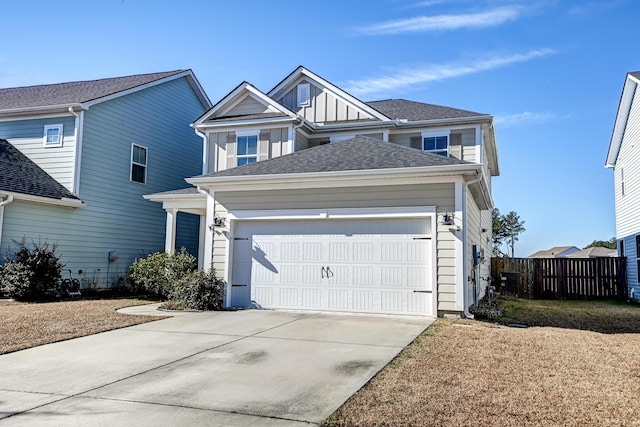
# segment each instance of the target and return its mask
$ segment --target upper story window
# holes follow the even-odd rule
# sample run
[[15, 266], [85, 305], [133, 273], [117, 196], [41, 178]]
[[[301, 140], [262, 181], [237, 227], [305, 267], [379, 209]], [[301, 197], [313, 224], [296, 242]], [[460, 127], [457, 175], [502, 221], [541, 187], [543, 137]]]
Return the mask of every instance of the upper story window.
[[131, 159], [131, 169], [130, 180], [137, 183], [146, 184], [147, 169], [147, 165], [148, 149], [140, 145], [132, 144]]
[[54, 125], [44, 125], [44, 132], [43, 145], [46, 147], [58, 147], [62, 146], [63, 136], [63, 124], [56, 124]]
[[423, 151], [441, 155], [447, 157], [449, 156], [449, 135], [436, 135], [422, 134], [422, 147]]
[[297, 86], [297, 93], [298, 107], [307, 107], [311, 105], [310, 92], [310, 83], [302, 83]]
[[247, 164], [254, 163], [257, 161], [258, 135], [254, 134], [250, 135], [237, 135], [237, 166], [241, 166]]

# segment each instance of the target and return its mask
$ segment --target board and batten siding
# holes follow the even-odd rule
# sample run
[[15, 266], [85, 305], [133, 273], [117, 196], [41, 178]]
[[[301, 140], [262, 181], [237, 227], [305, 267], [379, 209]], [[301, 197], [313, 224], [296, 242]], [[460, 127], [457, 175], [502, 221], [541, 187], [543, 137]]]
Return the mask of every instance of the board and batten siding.
[[332, 93], [317, 86], [312, 82], [303, 80], [297, 83], [310, 83], [310, 106], [304, 107], [299, 107], [297, 97], [297, 85], [293, 86], [291, 90], [276, 100], [290, 110], [302, 116], [306, 119], [314, 123], [322, 123], [340, 121], [372, 119], [370, 115], [362, 112], [351, 105], [336, 97]]
[[[5, 225], [2, 245], [14, 238], [28, 240], [57, 242], [63, 261], [74, 273], [81, 269], [87, 274], [99, 276], [101, 286], [112, 284], [120, 275], [126, 275], [134, 258], [144, 256], [150, 252], [164, 249], [166, 214], [161, 205], [144, 200], [143, 195], [187, 187], [184, 178], [201, 173], [202, 141], [188, 125], [205, 110], [184, 77], [92, 106], [85, 114], [79, 197], [87, 204], [82, 208], [63, 208], [33, 203], [14, 202], [5, 207]], [[129, 181], [132, 142], [148, 148], [147, 181], [145, 185]], [[180, 215], [176, 240], [188, 246], [193, 254], [197, 255], [197, 225], [200, 217]], [[118, 254], [117, 261], [108, 262], [108, 253], [114, 249]], [[193, 233], [189, 238], [181, 233]]]
[[273, 113], [277, 110], [272, 109], [248, 95], [241, 101], [225, 114], [230, 116], [241, 115], [245, 115], [260, 114], [272, 111]]
[[[627, 258], [627, 279], [630, 290], [634, 290], [634, 299], [640, 299], [640, 287], [637, 261], [640, 254], [637, 254], [635, 236], [640, 234], [640, 179], [640, 91], [636, 89], [630, 111], [620, 149], [614, 170], [616, 225], [616, 238], [624, 241], [624, 251]], [[623, 170], [624, 172], [624, 195], [623, 190]]]
[[[438, 213], [452, 212], [454, 208], [454, 184], [423, 184], [398, 187], [338, 188], [270, 191], [215, 192], [216, 202], [223, 206], [225, 210], [264, 210], [354, 208], [412, 206], [436, 206]], [[438, 224], [436, 232], [437, 275], [438, 293], [438, 310], [449, 311], [456, 311], [455, 233], [450, 231], [450, 227]], [[222, 277], [223, 271], [227, 240], [214, 238], [214, 265]]]
[[[75, 117], [67, 116], [19, 120], [13, 121], [0, 121], [0, 138], [8, 140], [11, 144], [23, 153], [71, 192], [73, 191], [73, 179], [76, 147], [75, 134]], [[43, 147], [44, 125], [56, 125], [63, 124], [63, 137], [62, 146]]]

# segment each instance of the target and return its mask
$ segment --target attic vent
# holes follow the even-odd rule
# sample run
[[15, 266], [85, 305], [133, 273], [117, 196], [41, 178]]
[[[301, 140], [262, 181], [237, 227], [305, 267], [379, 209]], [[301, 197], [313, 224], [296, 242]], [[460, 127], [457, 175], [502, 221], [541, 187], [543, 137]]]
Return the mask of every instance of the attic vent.
[[310, 98], [310, 83], [302, 83], [297, 86], [297, 93], [298, 107], [307, 107], [311, 105]]

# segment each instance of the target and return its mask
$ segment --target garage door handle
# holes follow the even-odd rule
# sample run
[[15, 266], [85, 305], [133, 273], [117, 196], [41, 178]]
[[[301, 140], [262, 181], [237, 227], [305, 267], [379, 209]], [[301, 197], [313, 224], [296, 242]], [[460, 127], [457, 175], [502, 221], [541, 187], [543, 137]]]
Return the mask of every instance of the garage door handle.
[[422, 290], [415, 290], [412, 292], [417, 293], [432, 293], [432, 291]]
[[321, 278], [324, 278], [325, 276], [325, 268], [323, 265], [321, 268]]
[[431, 237], [413, 237], [413, 240], [431, 240]]
[[245, 284], [232, 284], [232, 287], [246, 287], [249, 285]]

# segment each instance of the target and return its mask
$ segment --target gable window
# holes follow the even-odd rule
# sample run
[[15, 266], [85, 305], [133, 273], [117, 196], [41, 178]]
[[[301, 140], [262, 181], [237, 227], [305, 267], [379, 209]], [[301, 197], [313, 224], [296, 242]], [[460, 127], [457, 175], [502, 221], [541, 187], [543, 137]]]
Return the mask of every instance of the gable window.
[[147, 166], [148, 148], [139, 145], [132, 144], [131, 159], [131, 169], [130, 180], [137, 183], [146, 184]]
[[44, 125], [44, 132], [43, 145], [46, 147], [57, 147], [62, 146], [63, 134], [63, 124], [56, 124], [54, 125]]
[[237, 166], [241, 166], [247, 164], [254, 163], [257, 161], [258, 135], [255, 134], [251, 135], [237, 135]]
[[448, 135], [423, 135], [422, 147], [423, 151], [448, 157], [449, 155], [449, 139]]
[[311, 105], [310, 94], [310, 83], [302, 83], [297, 86], [297, 93], [298, 107], [307, 107]]

